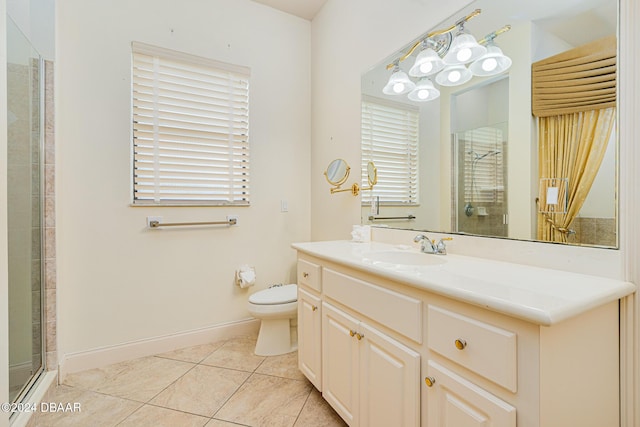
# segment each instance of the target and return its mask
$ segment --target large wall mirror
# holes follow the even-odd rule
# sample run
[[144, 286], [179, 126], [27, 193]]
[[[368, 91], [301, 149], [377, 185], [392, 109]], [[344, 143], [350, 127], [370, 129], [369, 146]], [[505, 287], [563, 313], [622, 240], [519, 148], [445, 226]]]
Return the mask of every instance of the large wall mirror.
[[[517, 2], [510, 0], [478, 0], [398, 50], [362, 75], [362, 152], [363, 172], [369, 161], [374, 161], [379, 178], [375, 189], [362, 193], [362, 223], [377, 226], [614, 248], [618, 248], [616, 67], [618, 0], [593, 0]], [[470, 33], [481, 46], [480, 59], [474, 59], [474, 46], [465, 44]]]

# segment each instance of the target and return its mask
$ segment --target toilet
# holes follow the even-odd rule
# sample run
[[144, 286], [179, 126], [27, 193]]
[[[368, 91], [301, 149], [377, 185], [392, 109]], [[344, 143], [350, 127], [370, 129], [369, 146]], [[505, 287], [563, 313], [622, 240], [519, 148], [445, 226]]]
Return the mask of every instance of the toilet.
[[248, 305], [248, 311], [254, 317], [261, 320], [261, 324], [255, 350], [255, 355], [266, 356], [271, 356], [284, 354], [297, 350], [297, 285], [292, 283], [287, 285], [276, 285], [267, 289], [259, 291], [250, 295]]

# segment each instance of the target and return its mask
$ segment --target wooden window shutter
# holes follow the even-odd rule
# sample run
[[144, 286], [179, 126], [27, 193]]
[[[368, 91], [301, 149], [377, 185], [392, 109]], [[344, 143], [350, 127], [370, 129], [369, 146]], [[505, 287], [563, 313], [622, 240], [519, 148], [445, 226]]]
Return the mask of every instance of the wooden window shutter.
[[612, 107], [616, 106], [616, 80], [617, 44], [615, 36], [609, 36], [545, 59], [532, 64], [532, 112], [535, 117], [544, 117]]

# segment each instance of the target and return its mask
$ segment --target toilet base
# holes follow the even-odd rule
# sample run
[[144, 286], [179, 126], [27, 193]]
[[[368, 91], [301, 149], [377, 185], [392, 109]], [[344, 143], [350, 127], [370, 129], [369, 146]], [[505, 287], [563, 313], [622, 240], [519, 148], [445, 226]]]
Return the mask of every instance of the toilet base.
[[291, 326], [289, 317], [282, 319], [262, 319], [259, 333], [255, 349], [255, 354], [261, 356], [272, 356], [286, 354], [297, 350], [297, 342], [293, 342], [291, 338]]

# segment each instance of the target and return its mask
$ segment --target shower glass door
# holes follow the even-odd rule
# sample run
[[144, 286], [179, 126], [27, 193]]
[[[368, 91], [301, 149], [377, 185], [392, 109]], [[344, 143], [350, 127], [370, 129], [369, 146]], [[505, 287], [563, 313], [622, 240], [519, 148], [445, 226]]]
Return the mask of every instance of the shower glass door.
[[9, 284], [8, 295], [9, 317], [9, 395], [11, 401], [20, 401], [43, 369], [42, 306], [43, 297], [42, 212], [42, 119], [42, 64], [41, 57], [11, 19], [7, 16], [7, 96], [8, 118], [7, 170], [8, 194], [8, 238]]
[[501, 236], [508, 237], [507, 170], [506, 160], [507, 140], [507, 123], [505, 122], [459, 132], [453, 134], [454, 164], [455, 177], [454, 181], [455, 231], [480, 235]]

